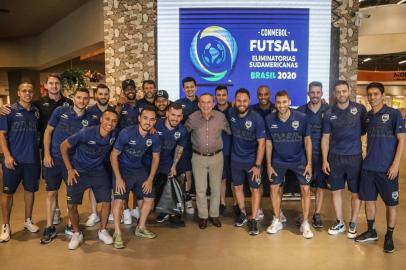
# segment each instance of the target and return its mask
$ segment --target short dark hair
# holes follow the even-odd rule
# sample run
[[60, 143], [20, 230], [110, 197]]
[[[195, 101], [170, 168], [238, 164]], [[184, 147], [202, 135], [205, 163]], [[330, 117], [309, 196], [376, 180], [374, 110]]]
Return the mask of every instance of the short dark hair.
[[285, 96], [289, 98], [290, 99], [288, 92], [286, 90], [282, 90], [278, 91], [275, 95], [275, 101], [277, 97], [280, 97]]
[[334, 89], [338, 86], [341, 85], [346, 85], [348, 89], [350, 88], [348, 82], [344, 80], [337, 80], [334, 84], [333, 90]]
[[144, 80], [142, 83], [142, 89], [144, 89], [145, 84], [150, 84], [154, 85], [155, 89], [156, 88], [156, 84], [154, 80]]
[[46, 83], [48, 82], [49, 78], [54, 78], [58, 79], [61, 84], [62, 80], [59, 74], [55, 73], [51, 73], [49, 74], [48, 74], [46, 79]]
[[117, 111], [113, 108], [112, 107], [108, 107], [102, 114], [103, 115], [108, 112], [116, 114], [118, 117], [118, 115]]
[[110, 91], [110, 90], [108, 86], [104, 84], [98, 84], [95, 91], [96, 93], [98, 90], [99, 89], [108, 89], [109, 93]]
[[75, 95], [79, 92], [83, 92], [88, 94], [89, 95], [90, 95], [89, 90], [85, 87], [81, 87], [77, 88], [74, 92], [74, 96]]
[[373, 83], [369, 83], [366, 88], [366, 92], [367, 91], [371, 88], [376, 88], [380, 90], [381, 94], [384, 94], [384, 85], [382, 83], [376, 82], [371, 82]]
[[225, 90], [228, 94], [228, 89], [226, 85], [221, 84], [219, 85], [215, 88], [215, 93], [220, 90]]
[[260, 85], [257, 89], [257, 93], [258, 93], [260, 89], [265, 88], [269, 90], [270, 92], [270, 87], [266, 85]]
[[196, 84], [197, 86], [196, 81], [193, 77], [185, 77], [184, 79], [183, 77], [182, 84], [183, 88], [186, 82], [193, 82], [196, 87]]
[[239, 94], [244, 94], [248, 95], [249, 99], [250, 98], [250, 94], [248, 90], [245, 88], [240, 88], [235, 92], [235, 96], [233, 97], [235, 97]]
[[318, 87], [322, 88], [322, 83], [318, 81], [313, 81], [309, 83], [308, 90], [309, 90], [313, 87]]
[[183, 113], [183, 108], [181, 104], [178, 102], [171, 102], [168, 106], [167, 110], [168, 108], [168, 110], [172, 108], [176, 110], [182, 110]]
[[202, 93], [199, 97], [199, 99], [203, 96], [209, 96], [213, 98], [214, 100], [214, 97], [211, 93], [207, 92]]
[[143, 112], [146, 111], [150, 111], [155, 113], [156, 115], [157, 113], [155, 106], [149, 105], [145, 105], [142, 109], [140, 113], [141, 116]]

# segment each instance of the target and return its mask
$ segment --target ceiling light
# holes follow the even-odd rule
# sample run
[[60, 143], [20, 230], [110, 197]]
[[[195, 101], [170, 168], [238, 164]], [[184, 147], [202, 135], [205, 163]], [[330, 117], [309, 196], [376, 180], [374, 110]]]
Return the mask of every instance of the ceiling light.
[[397, 4], [401, 4], [406, 2], [406, 0], [402, 0], [397, 3]]
[[[402, 64], [406, 63], [406, 60], [405, 60], [398, 62], [398, 64]], [[406, 1], [406, 0], [405, 0], [405, 1]]]
[[364, 59], [363, 58], [362, 63], [363, 63], [367, 62], [372, 60], [373, 59], [369, 57]]

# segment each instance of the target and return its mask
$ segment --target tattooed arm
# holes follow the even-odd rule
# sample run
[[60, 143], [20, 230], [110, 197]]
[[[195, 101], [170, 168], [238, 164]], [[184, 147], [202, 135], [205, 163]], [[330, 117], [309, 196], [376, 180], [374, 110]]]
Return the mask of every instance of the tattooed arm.
[[177, 165], [182, 155], [184, 147], [179, 145], [177, 145], [175, 149], [174, 157], [172, 166], [170, 172], [170, 176], [176, 176], [177, 173], [176, 170]]

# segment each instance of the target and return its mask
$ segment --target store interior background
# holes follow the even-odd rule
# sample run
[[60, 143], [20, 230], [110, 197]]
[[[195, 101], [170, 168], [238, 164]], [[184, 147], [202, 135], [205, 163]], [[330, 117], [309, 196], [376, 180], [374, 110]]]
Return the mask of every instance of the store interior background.
[[[88, 75], [87, 82], [93, 88], [99, 83], [105, 83], [106, 62], [105, 49], [105, 37], [104, 28], [103, 1], [93, 0], [79, 0], [63, 1], [43, 0], [39, 1], [3, 0], [0, 4], [0, 25], [5, 27], [0, 27], [0, 104], [16, 102], [16, 89], [19, 82], [28, 80], [34, 83], [37, 96], [45, 91], [41, 86], [47, 74], [53, 72], [60, 73], [71, 68], [83, 70]], [[368, 106], [365, 94], [365, 85], [371, 81], [382, 81], [386, 87], [386, 100], [387, 104], [401, 110], [405, 118], [406, 111], [406, 26], [406, 1], [398, 0], [359, 0], [359, 14], [353, 14], [354, 19], [359, 26], [358, 35], [358, 77], [356, 93], [356, 100]], [[144, 16], [140, 16], [139, 20], [145, 20]], [[94, 75], [90, 82], [90, 74]]]

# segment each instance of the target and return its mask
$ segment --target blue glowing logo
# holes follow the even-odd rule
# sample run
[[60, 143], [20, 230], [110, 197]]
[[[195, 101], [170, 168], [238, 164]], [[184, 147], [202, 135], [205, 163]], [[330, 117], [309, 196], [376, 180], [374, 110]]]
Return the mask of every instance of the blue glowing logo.
[[208, 81], [218, 81], [225, 77], [232, 69], [237, 57], [238, 47], [234, 38], [228, 30], [218, 26], [210, 26], [196, 33], [191, 43], [190, 50], [190, 58], [195, 68], [203, 74], [202, 78]]

